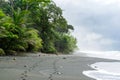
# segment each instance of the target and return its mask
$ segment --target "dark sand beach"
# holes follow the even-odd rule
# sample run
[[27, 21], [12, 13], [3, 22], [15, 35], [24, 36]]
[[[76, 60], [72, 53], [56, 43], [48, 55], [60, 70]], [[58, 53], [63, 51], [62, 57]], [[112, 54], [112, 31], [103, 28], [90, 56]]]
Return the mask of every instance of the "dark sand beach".
[[94, 80], [82, 74], [82, 72], [88, 70], [93, 70], [88, 66], [96, 62], [113, 61], [114, 60], [109, 60], [97, 58], [87, 57], [78, 56], [70, 55], [43, 55], [39, 56], [38, 55], [34, 56], [20, 57], [19, 56], [15, 57], [0, 57], [0, 80]]

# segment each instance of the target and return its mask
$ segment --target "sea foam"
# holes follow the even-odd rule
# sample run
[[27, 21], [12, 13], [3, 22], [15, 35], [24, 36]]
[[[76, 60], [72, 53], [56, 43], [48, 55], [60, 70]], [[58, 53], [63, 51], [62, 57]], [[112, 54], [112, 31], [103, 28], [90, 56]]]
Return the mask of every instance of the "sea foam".
[[120, 57], [120, 51], [81, 51], [74, 54], [77, 55], [85, 54], [85, 56], [94, 57], [107, 59], [111, 59], [118, 60], [117, 62], [98, 62], [90, 65], [90, 67], [94, 69], [94, 70], [83, 71], [83, 74], [89, 77], [93, 78], [97, 80], [120, 80], [120, 61], [119, 63]]

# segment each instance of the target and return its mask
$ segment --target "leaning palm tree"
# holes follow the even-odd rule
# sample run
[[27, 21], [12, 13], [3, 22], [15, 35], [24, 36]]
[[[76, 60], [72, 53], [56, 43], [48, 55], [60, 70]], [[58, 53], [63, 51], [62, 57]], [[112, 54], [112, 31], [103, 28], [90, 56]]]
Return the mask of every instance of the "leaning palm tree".
[[17, 42], [17, 44], [15, 48], [19, 48], [15, 50], [22, 51], [20, 50], [27, 51], [38, 51], [42, 46], [42, 41], [40, 37], [39, 39], [38, 32], [38, 31], [32, 28], [27, 27], [31, 24], [33, 23], [31, 22], [29, 22], [29, 16], [28, 18], [29, 12], [28, 10], [22, 10], [19, 8], [18, 7], [17, 11], [14, 11], [13, 18], [12, 17], [13, 22], [17, 27], [16, 33], [19, 37], [17, 40], [16, 44]]

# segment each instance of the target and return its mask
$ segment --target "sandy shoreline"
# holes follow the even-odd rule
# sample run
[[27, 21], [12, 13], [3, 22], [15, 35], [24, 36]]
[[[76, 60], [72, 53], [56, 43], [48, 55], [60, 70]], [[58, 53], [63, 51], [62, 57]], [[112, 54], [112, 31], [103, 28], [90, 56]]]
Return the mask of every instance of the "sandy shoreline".
[[42, 55], [40, 56], [38, 55], [36, 56], [21, 57], [17, 57], [15, 58], [17, 59], [13, 60], [14, 57], [0, 57], [0, 80], [94, 80], [82, 74], [82, 72], [88, 70], [93, 70], [88, 66], [96, 62], [111, 62], [116, 60], [110, 60], [97, 58], [87, 57], [75, 56], [69, 55], [71, 56], [65, 55], [58, 55], [60, 56], [54, 55]]

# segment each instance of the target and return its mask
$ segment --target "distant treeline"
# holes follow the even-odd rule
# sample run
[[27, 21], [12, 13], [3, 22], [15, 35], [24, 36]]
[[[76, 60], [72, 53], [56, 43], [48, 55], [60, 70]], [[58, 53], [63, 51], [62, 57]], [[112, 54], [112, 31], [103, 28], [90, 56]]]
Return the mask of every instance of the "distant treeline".
[[16, 55], [22, 52], [34, 52], [53, 53], [61, 53], [68, 54], [73, 51], [76, 47], [76, 39], [72, 36], [70, 35], [70, 31], [75, 29], [73, 27], [73, 26], [68, 24], [66, 20], [62, 15], [62, 11], [60, 7], [56, 6], [56, 5], [53, 1], [47, 0], [0, 0], [0, 55]]

